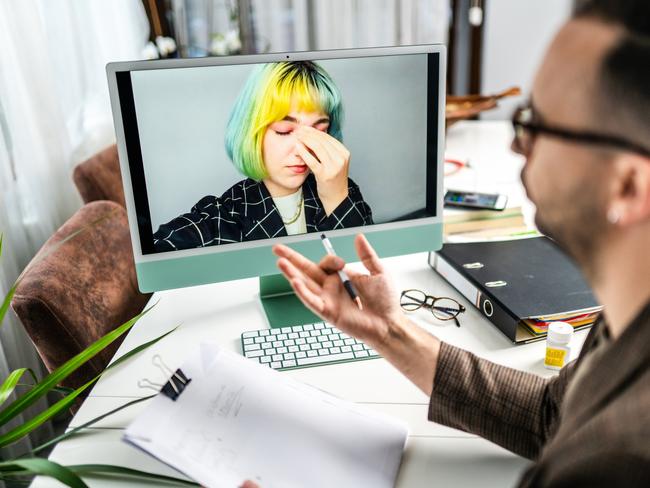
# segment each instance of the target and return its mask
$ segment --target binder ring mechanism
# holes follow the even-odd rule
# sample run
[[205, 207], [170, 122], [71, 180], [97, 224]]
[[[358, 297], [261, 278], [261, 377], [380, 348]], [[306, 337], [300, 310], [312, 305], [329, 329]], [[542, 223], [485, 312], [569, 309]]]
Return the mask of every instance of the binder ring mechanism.
[[191, 379], [186, 376], [180, 368], [174, 372], [166, 365], [159, 354], [155, 354], [152, 358], [152, 362], [156, 367], [160, 369], [164, 377], [169, 377], [169, 380], [164, 384], [156, 383], [146, 378], [143, 378], [138, 381], [138, 387], [151, 389], [155, 391], [163, 394], [175, 402], [177, 399], [191, 381]]

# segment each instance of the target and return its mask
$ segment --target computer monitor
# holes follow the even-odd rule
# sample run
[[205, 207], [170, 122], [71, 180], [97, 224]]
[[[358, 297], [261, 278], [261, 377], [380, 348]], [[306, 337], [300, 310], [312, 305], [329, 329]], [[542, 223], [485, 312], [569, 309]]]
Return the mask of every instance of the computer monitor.
[[316, 318], [301, 305], [278, 270], [271, 246], [283, 242], [315, 261], [325, 255], [319, 236], [325, 232], [341, 257], [348, 261], [357, 260], [352, 239], [362, 231], [381, 257], [436, 250], [442, 246], [442, 167], [444, 143], [445, 47], [440, 45], [411, 46], [114, 63], [106, 66], [139, 290], [146, 292], [259, 276], [262, 302], [271, 327], [313, 322]]

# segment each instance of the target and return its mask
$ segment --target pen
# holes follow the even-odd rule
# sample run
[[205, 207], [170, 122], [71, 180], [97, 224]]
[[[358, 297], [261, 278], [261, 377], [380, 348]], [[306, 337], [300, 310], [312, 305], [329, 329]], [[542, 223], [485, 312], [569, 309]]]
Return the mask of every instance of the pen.
[[[337, 272], [343, 284], [343, 285], [351, 299], [357, 304], [359, 310], [363, 310], [363, 307], [361, 301], [356, 292], [349, 278], [343, 269], [342, 269]], [[325, 234], [321, 234], [321, 239], [326, 251], [328, 255], [337, 256], [331, 243]]]

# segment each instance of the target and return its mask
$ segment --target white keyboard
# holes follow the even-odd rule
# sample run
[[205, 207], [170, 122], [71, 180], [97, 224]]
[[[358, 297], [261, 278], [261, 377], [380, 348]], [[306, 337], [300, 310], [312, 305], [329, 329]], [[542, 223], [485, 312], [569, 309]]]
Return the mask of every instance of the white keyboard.
[[319, 322], [317, 323], [279, 328], [248, 331], [241, 334], [242, 348], [243, 354], [247, 357], [271, 368], [278, 370], [285, 370], [354, 361], [373, 359], [380, 357], [378, 353], [361, 342], [346, 334], [330, 324]]

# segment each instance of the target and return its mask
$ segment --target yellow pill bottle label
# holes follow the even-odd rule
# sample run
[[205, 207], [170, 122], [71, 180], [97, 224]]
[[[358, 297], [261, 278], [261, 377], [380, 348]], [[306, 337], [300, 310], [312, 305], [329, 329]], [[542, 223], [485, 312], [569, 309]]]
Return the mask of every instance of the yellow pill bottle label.
[[568, 350], [564, 349], [557, 348], [547, 347], [546, 351], [545, 362], [544, 360], [545, 365], [555, 368], [561, 368], [565, 365], [565, 360]]

